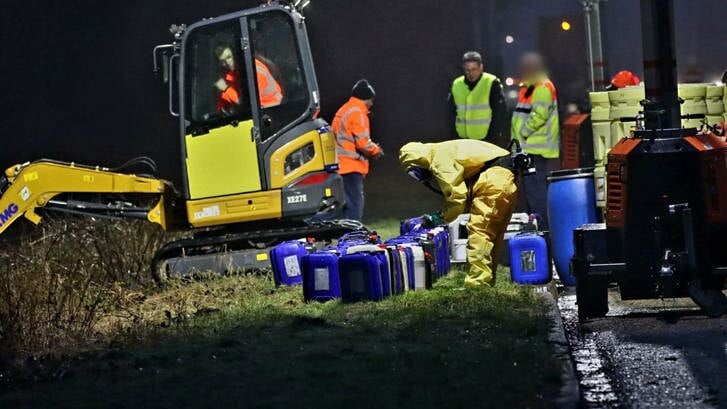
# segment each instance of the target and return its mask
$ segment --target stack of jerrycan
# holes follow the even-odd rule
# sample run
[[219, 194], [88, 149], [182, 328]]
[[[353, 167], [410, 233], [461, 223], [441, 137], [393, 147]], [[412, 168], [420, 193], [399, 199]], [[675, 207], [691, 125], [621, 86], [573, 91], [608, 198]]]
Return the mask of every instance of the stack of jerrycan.
[[593, 138], [595, 166], [594, 174], [595, 180], [597, 200], [599, 207], [605, 208], [606, 174], [605, 167], [607, 155], [611, 147], [611, 106], [608, 92], [590, 92], [591, 112], [591, 116], [593, 132]]
[[[594, 178], [596, 193], [596, 201], [599, 208], [605, 208], [606, 202], [606, 176], [605, 165], [608, 154], [612, 147], [624, 137], [628, 136], [636, 124], [637, 118], [642, 108], [640, 103], [645, 97], [645, 90], [643, 85], [631, 86], [612, 91], [591, 93], [592, 115], [594, 138], [594, 151], [595, 161]], [[609, 129], [607, 134], [606, 127], [605, 94], [608, 98], [608, 119]]]
[[[394, 240], [401, 242], [408, 242], [420, 246], [424, 252], [426, 263], [429, 269], [428, 285], [431, 286], [437, 279], [442, 277], [448, 273], [451, 267], [450, 254], [450, 231], [449, 226], [439, 226], [432, 228], [422, 227], [418, 229], [406, 232]], [[408, 221], [403, 221], [402, 226], [413, 224]]]
[[301, 264], [304, 299], [308, 301], [317, 301], [322, 302], [342, 298], [340, 275], [340, 258], [347, 253], [350, 247], [365, 245], [380, 245], [381, 239], [375, 232], [363, 231], [357, 231], [343, 235], [335, 246], [330, 246], [320, 251], [308, 254], [301, 258]]
[[713, 126], [718, 124], [724, 121], [725, 108], [724, 95], [725, 87], [720, 85], [715, 85], [711, 84], [707, 86], [706, 93], [707, 114], [706, 121], [708, 125]]
[[419, 242], [408, 236], [402, 236], [385, 241], [388, 251], [393, 252], [395, 251], [399, 253], [399, 259], [401, 263], [402, 279], [404, 289], [410, 291], [417, 291], [431, 288], [431, 281], [428, 274], [427, 261], [424, 251]]
[[367, 231], [360, 231], [349, 233], [341, 237], [336, 245], [314, 253], [302, 255], [300, 259], [304, 297], [306, 301], [327, 301], [341, 298], [342, 302], [377, 301], [411, 290], [424, 290], [430, 288], [435, 281], [448, 273], [450, 268], [449, 252], [450, 246], [448, 226], [440, 226], [433, 228], [423, 227], [422, 221], [407, 220], [401, 226], [411, 226], [414, 230], [409, 231], [409, 227], [402, 228], [406, 233], [383, 244], [378, 234]]
[[643, 84], [636, 86], [631, 86], [608, 92], [610, 104], [610, 116], [612, 121], [611, 128], [611, 139], [608, 148], [609, 150], [624, 137], [629, 136], [632, 130], [636, 125], [637, 118], [642, 109], [640, 102], [645, 99], [645, 89]]
[[707, 108], [707, 84], [678, 84], [678, 96], [684, 101], [681, 105], [682, 127], [687, 128], [695, 128], [700, 129], [705, 121], [705, 117], [708, 113]]

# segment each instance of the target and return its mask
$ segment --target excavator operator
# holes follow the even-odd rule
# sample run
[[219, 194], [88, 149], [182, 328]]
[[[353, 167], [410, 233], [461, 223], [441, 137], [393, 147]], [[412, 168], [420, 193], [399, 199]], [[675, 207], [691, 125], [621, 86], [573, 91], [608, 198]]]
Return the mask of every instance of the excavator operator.
[[401, 148], [399, 159], [402, 165], [411, 177], [428, 185], [432, 189], [441, 191], [446, 201], [442, 215], [443, 221], [447, 223], [452, 222], [459, 215], [469, 210], [472, 215], [468, 224], [468, 259], [470, 269], [465, 279], [465, 287], [494, 286], [498, 255], [503, 242], [503, 238], [517, 199], [516, 175], [524, 170], [532, 170], [532, 162], [530, 157], [523, 153], [514, 154], [491, 143], [478, 140], [454, 140], [439, 143], [409, 143]]
[[217, 109], [218, 113], [225, 113], [230, 114], [234, 111], [234, 107], [240, 103], [240, 95], [239, 95], [241, 83], [240, 78], [240, 73], [236, 63], [235, 57], [230, 46], [218, 46], [215, 50], [216, 55], [224, 72], [223, 76], [216, 81], [214, 85], [220, 92], [217, 98]]
[[[223, 76], [216, 81], [214, 85], [220, 92], [217, 99], [217, 108], [218, 112], [227, 113], [234, 111], [234, 107], [240, 103], [239, 89], [241, 85], [240, 72], [237, 66], [234, 54], [230, 46], [218, 46], [215, 50], [216, 55], [224, 72]], [[282, 88], [273, 75], [269, 65], [263, 57], [256, 56], [255, 61], [256, 77], [259, 93], [260, 105], [263, 109], [277, 106], [281, 104], [283, 100], [283, 93]]]

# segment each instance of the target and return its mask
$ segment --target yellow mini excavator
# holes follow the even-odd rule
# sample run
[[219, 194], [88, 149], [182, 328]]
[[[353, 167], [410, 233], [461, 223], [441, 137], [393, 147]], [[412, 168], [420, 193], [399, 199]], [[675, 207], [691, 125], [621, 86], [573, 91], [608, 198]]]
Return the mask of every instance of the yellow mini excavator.
[[154, 48], [154, 67], [168, 86], [170, 114], [179, 118], [184, 185], [178, 190], [169, 182], [131, 170], [145, 165], [154, 172], [155, 164], [149, 158], [138, 158], [118, 168], [92, 167], [46, 160], [11, 166], [0, 181], [0, 233], [21, 216], [37, 224], [44, 212], [55, 211], [99, 217], [143, 218], [168, 230], [193, 232], [189, 238], [169, 243], [157, 252], [152, 270], [158, 281], [172, 275], [188, 275], [196, 271], [224, 271], [267, 265], [265, 248], [283, 240], [303, 237], [332, 238], [344, 231], [360, 228], [360, 224], [334, 219], [343, 202], [342, 180], [338, 173], [335, 136], [326, 122], [318, 118], [319, 94], [303, 16], [294, 5], [275, 1], [259, 7], [201, 21], [189, 26], [172, 26], [174, 41]]

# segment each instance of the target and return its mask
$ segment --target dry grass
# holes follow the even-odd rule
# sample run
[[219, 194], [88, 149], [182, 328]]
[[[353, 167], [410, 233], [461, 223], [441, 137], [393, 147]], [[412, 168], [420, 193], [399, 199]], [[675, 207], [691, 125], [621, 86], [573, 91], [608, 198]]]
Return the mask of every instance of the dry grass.
[[13, 360], [34, 356], [45, 356], [80, 349], [98, 343], [99, 339], [110, 334], [111, 328], [100, 328], [99, 324], [113, 317], [133, 320], [133, 309], [153, 286], [148, 269], [154, 250], [165, 240], [161, 229], [142, 223], [66, 219], [48, 221], [31, 237], [27, 235], [15, 243], [6, 243], [0, 255], [0, 356]]

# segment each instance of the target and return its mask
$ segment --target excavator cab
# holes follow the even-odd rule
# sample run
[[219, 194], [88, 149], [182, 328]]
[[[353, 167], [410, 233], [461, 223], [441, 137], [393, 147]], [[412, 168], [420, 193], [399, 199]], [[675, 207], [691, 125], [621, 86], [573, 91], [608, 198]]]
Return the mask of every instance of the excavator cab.
[[319, 93], [303, 18], [294, 7], [283, 4], [272, 4], [199, 22], [189, 27], [177, 27], [175, 44], [157, 47], [155, 53], [166, 53], [167, 78], [170, 89], [170, 112], [179, 118], [187, 220], [192, 227], [206, 227], [275, 219], [298, 219], [334, 211], [343, 204], [342, 180], [337, 173], [335, 137], [326, 123], [318, 118]]
[[303, 238], [328, 240], [348, 231], [361, 228], [361, 223], [335, 219], [344, 202], [343, 183], [338, 171], [335, 136], [326, 122], [318, 118], [319, 94], [303, 17], [295, 7], [283, 2], [273, 1], [259, 7], [201, 21], [190, 26], [173, 26], [174, 43], [154, 47], [154, 70], [162, 74], [168, 88], [170, 113], [179, 119], [183, 185], [180, 189], [154, 175], [157, 165], [147, 157], [135, 158], [118, 167], [89, 166], [46, 159], [14, 165], [0, 175], [0, 234], [21, 216], [38, 225], [46, 211], [93, 217], [144, 219], [167, 230], [192, 231], [186, 238], [170, 242], [156, 252], [151, 271], [159, 281], [170, 275], [187, 275], [202, 271], [226, 272], [235, 269], [263, 268], [269, 264], [266, 248], [280, 241]]

